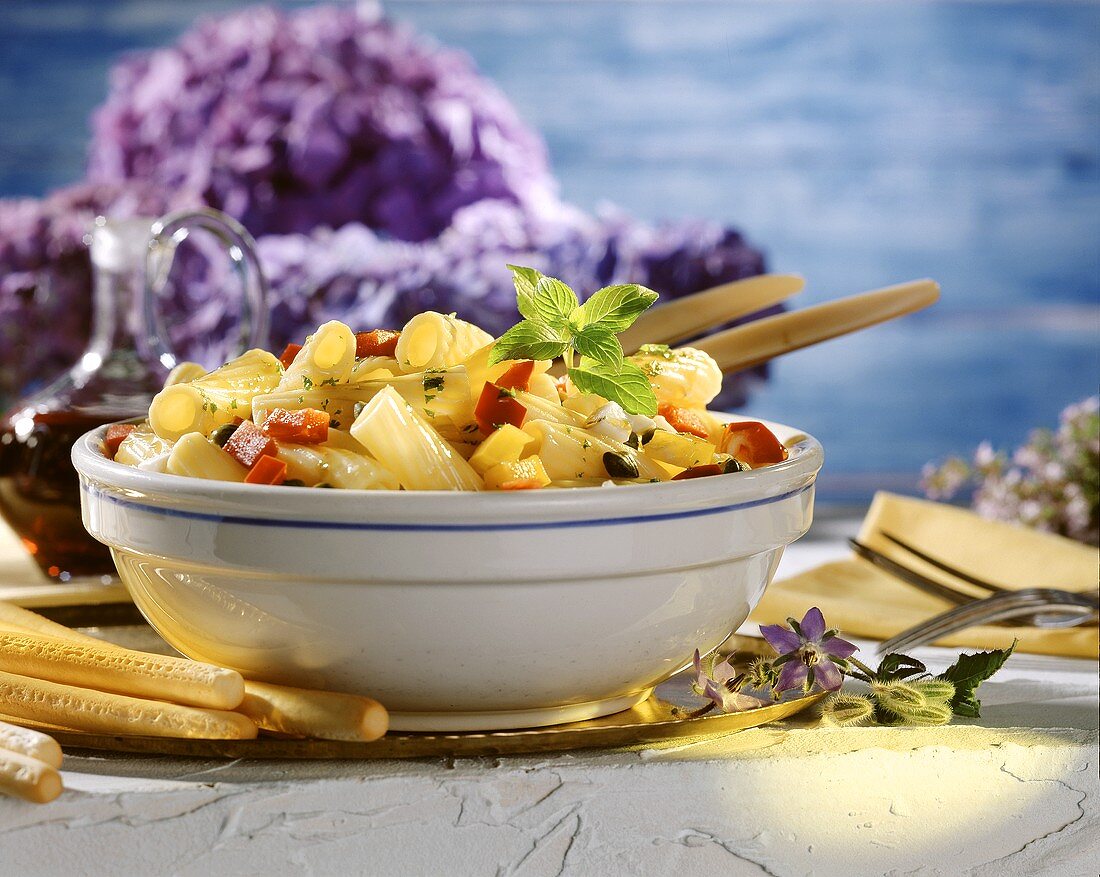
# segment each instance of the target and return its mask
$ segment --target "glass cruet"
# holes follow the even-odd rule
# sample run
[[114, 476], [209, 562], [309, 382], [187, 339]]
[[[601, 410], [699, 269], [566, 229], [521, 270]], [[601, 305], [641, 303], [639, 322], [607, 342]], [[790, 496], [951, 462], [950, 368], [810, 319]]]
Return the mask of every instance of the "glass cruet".
[[71, 446], [85, 432], [102, 424], [143, 416], [176, 360], [158, 304], [167, 291], [171, 266], [178, 247], [195, 229], [208, 231], [225, 252], [243, 287], [237, 351], [267, 344], [266, 287], [251, 236], [237, 221], [217, 211], [205, 209], [171, 214], [160, 219], [114, 219], [98, 216], [85, 239], [90, 248], [93, 277], [91, 334], [89, 344], [77, 363], [54, 383], [15, 404], [0, 421], [0, 512], [44, 573], [55, 582], [97, 579], [109, 582], [115, 571], [108, 549], [88, 535], [81, 522], [79, 481], [70, 459]]

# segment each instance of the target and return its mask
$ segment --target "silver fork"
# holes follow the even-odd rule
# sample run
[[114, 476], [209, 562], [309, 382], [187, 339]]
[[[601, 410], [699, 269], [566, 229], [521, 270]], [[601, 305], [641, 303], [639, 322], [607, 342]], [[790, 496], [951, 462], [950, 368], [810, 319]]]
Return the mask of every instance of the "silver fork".
[[1097, 600], [1091, 596], [1053, 589], [1027, 588], [1003, 592], [953, 608], [922, 622], [879, 644], [877, 652], [881, 654], [903, 651], [928, 643], [954, 632], [977, 625], [1013, 618], [1033, 616], [1045, 609], [1057, 608], [1057, 615], [1044, 616], [1043, 627], [1068, 627], [1086, 623], [1097, 618]]

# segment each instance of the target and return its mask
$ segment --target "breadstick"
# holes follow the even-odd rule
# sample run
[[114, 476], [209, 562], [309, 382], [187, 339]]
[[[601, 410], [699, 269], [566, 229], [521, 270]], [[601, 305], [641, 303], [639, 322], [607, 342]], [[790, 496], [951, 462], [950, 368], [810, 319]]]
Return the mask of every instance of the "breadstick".
[[58, 638], [0, 631], [0, 671], [84, 687], [214, 709], [234, 709], [244, 697], [244, 679], [235, 671], [189, 660], [111, 647], [72, 642]]
[[17, 796], [34, 803], [47, 803], [57, 798], [63, 789], [60, 775], [54, 767], [42, 761], [18, 752], [0, 749], [0, 792]]
[[79, 730], [98, 733], [209, 739], [251, 739], [257, 735], [256, 725], [249, 719], [237, 712], [195, 708], [98, 691], [0, 672], [0, 712], [15, 718], [71, 727]]
[[54, 768], [60, 768], [62, 763], [62, 750], [54, 739], [46, 734], [13, 725], [0, 721], [0, 750], [6, 750], [25, 755], [43, 762]]
[[303, 737], [333, 740], [368, 742], [383, 737], [388, 727], [389, 718], [384, 706], [369, 698], [336, 692], [310, 690], [266, 683], [246, 681], [244, 699], [237, 710], [252, 720], [263, 730]]
[[0, 601], [0, 629], [31, 633], [92, 644], [103, 645], [102, 641], [59, 624], [33, 612], [5, 601]]

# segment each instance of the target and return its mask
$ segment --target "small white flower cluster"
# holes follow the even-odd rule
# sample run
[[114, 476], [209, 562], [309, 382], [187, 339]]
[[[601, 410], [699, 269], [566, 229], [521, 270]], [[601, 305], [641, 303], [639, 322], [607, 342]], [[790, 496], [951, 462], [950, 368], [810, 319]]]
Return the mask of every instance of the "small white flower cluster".
[[950, 500], [971, 482], [975, 485], [971, 505], [979, 515], [991, 519], [1015, 522], [1041, 530], [1056, 533], [1093, 545], [1100, 543], [1100, 398], [1094, 395], [1066, 408], [1062, 413], [1057, 431], [1039, 429], [1032, 432], [1028, 442], [1010, 456], [995, 451], [987, 441], [977, 448], [971, 463], [959, 458], [950, 458], [940, 465], [927, 464], [922, 474], [922, 486], [929, 499]]

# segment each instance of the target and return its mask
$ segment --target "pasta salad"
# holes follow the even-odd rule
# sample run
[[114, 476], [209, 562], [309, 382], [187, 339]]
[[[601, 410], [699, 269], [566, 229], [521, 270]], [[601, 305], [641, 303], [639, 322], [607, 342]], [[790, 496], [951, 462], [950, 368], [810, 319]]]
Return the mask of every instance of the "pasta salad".
[[153, 400], [145, 422], [109, 426], [103, 452], [117, 462], [147, 470], [208, 479], [296, 487], [404, 490], [517, 490], [659, 482], [736, 473], [783, 461], [788, 451], [760, 422], [724, 423], [705, 408], [721, 389], [722, 372], [708, 354], [690, 347], [647, 346], [625, 357], [616, 338], [657, 296], [637, 286], [607, 287], [580, 305], [569, 287], [530, 269], [513, 267], [523, 321], [498, 339], [453, 314], [421, 312], [398, 330], [377, 329], [358, 333], [337, 320], [324, 323], [300, 345], [289, 345], [280, 356], [253, 349], [209, 373], [194, 363], [178, 364]]

